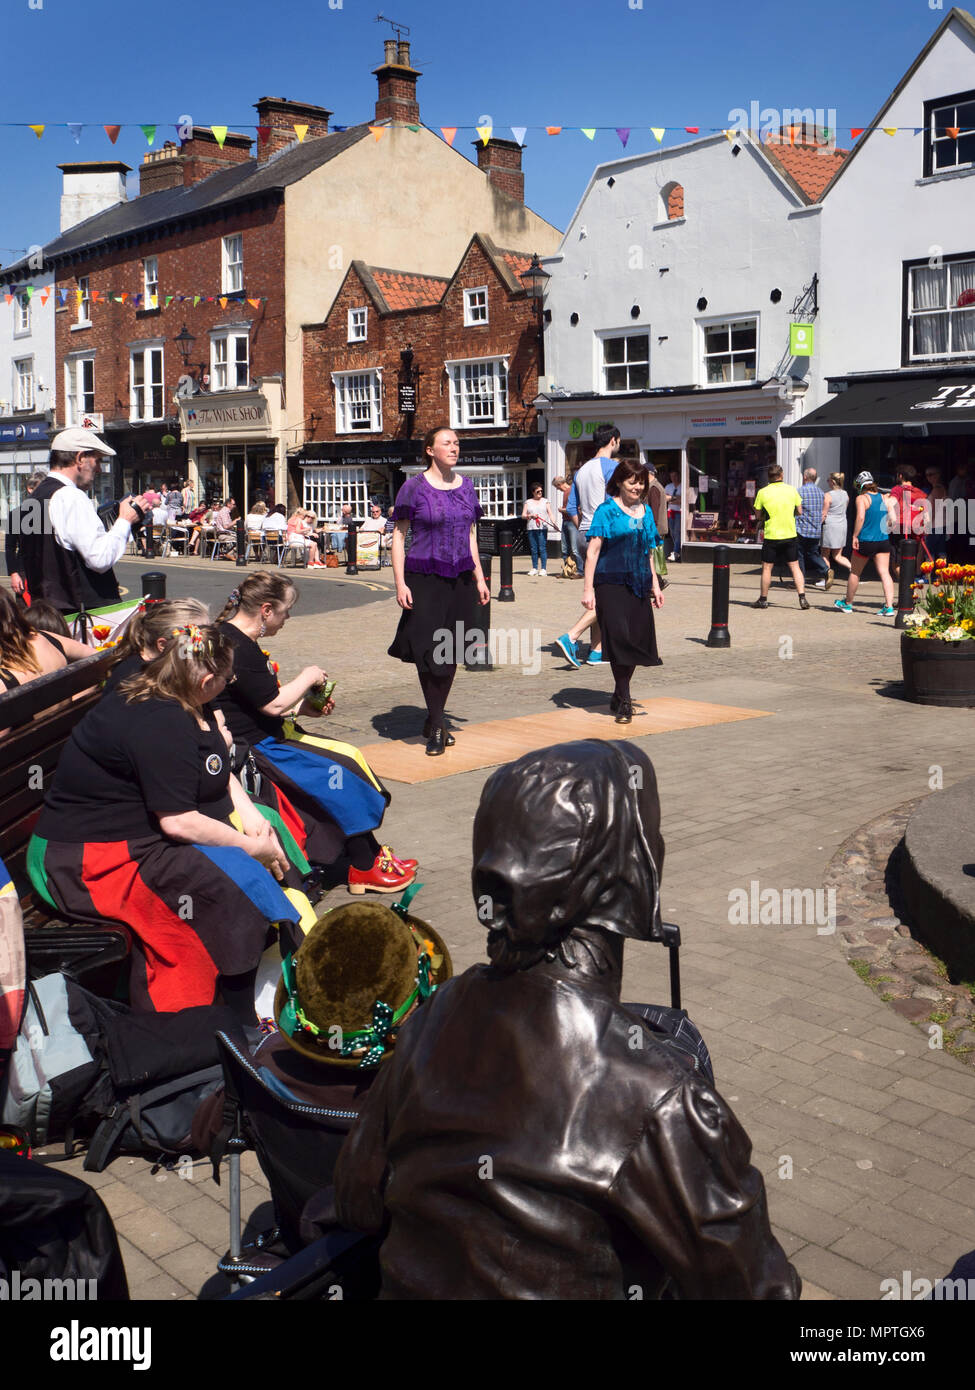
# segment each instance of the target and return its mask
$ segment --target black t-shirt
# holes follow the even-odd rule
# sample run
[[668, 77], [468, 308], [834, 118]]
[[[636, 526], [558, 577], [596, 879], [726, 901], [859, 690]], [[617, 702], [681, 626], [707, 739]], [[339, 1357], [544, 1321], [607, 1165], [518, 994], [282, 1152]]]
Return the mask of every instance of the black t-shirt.
[[255, 745], [267, 737], [281, 738], [283, 734], [283, 719], [260, 713], [262, 709], [276, 698], [279, 692], [278, 679], [268, 665], [269, 660], [256, 642], [230, 623], [220, 623], [220, 632], [232, 642], [234, 649], [233, 681], [214, 702], [214, 707], [221, 710], [236, 744]]
[[214, 723], [206, 732], [177, 702], [160, 699], [128, 704], [117, 692], [107, 692], [75, 729], [61, 756], [35, 831], [41, 837], [52, 841], [95, 842], [135, 839], [159, 833], [157, 816], [195, 811], [223, 820], [233, 811], [228, 789], [230, 762], [227, 746]]
[[115, 690], [119, 684], [144, 670], [147, 664], [138, 653], [133, 653], [116, 664], [111, 670], [105, 682], [104, 693]]

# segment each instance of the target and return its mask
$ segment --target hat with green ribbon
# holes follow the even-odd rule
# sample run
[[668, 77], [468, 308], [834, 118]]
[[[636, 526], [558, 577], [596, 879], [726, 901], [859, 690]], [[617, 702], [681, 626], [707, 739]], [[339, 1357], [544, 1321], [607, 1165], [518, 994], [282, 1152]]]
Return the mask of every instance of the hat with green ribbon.
[[408, 914], [409, 904], [421, 885], [413, 883], [394, 906], [370, 902], [343, 905], [324, 914], [293, 955], [282, 961], [282, 977], [276, 991], [274, 1013], [280, 1032], [296, 1050], [311, 1059], [326, 1064], [363, 1068], [375, 1067], [390, 1054], [400, 1023], [453, 973], [447, 945], [429, 924]]

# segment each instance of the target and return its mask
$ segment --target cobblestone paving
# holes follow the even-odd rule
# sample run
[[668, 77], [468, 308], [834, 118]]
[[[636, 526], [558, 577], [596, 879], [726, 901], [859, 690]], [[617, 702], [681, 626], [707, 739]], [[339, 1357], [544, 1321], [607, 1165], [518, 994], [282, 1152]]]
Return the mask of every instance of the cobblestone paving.
[[[875, 583], [860, 590], [871, 599], [850, 616], [832, 609], [833, 593], [811, 592], [812, 611], [799, 612], [794, 592], [775, 586], [768, 611], [753, 611], [757, 573], [732, 571], [731, 650], [705, 648], [710, 619], [709, 571], [675, 565], [657, 631], [664, 667], [636, 673], [634, 696], [661, 694], [772, 711], [772, 718], [652, 736], [644, 744], [658, 771], [667, 852], [663, 878], [665, 918], [681, 924], [684, 1004], [709, 1041], [719, 1087], [752, 1137], [755, 1161], [765, 1175], [774, 1229], [805, 1280], [805, 1297], [878, 1298], [885, 1277], [937, 1277], [975, 1243], [975, 1075], [881, 1000], [850, 968], [842, 933], [805, 925], [759, 925], [732, 912], [735, 891], [822, 889], [832, 857], [859, 828], [927, 793], [931, 765], [942, 766], [945, 787], [975, 772], [969, 712], [914, 707], [899, 700], [899, 635], [874, 614], [880, 602]], [[118, 1223], [133, 1293], [138, 1298], [183, 1298], [219, 1292], [212, 1267], [226, 1246], [226, 1185], [217, 1188], [200, 1162], [191, 1182], [155, 1175], [142, 1162], [119, 1158], [96, 1181]], [[285, 679], [307, 661], [320, 661], [338, 681], [334, 734], [360, 742], [418, 732], [423, 717], [413, 672], [385, 655], [398, 615], [387, 570], [367, 581], [384, 585], [365, 606], [332, 610], [327, 589], [324, 615], [294, 617], [272, 645]], [[528, 578], [520, 561], [513, 604], [492, 604], [493, 624], [527, 634], [529, 659], [485, 673], [459, 673], [448, 711], [461, 740], [465, 723], [605, 700], [612, 681], [608, 668], [571, 669], [560, 654], [544, 649], [534, 675], [535, 643], [551, 644], [580, 613], [581, 583]], [[395, 784], [383, 836], [403, 853], [419, 856], [425, 885], [415, 907], [446, 935], [458, 970], [483, 957], [483, 940], [470, 895], [470, 828], [486, 770], [413, 787]], [[667, 1000], [666, 953], [631, 943], [627, 949], [624, 995], [633, 999]], [[251, 1154], [245, 1161], [244, 1211], [254, 1229], [270, 1223], [266, 1188]], [[354, 583], [339, 571], [298, 577], [302, 586]]]

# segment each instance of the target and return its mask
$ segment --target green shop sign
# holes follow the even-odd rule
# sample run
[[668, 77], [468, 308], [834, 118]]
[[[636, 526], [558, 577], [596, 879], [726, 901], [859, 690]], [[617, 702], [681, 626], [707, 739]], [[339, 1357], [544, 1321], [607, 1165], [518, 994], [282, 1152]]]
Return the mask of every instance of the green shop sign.
[[813, 324], [793, 323], [790, 327], [790, 339], [789, 346], [790, 354], [794, 357], [809, 357], [813, 355], [814, 349], [814, 328]]
[[585, 421], [585, 422], [578, 418], [573, 418], [569, 423], [569, 437], [572, 439], [580, 439], [584, 434], [590, 436], [601, 426], [605, 424], [611, 424], [612, 422], [599, 420]]

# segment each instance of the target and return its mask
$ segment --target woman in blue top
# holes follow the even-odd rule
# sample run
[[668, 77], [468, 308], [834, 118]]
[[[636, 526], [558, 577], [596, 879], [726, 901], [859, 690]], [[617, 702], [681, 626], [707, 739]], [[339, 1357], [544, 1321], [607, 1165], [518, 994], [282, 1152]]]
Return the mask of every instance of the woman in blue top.
[[663, 607], [663, 596], [653, 564], [653, 551], [660, 541], [649, 504], [649, 471], [636, 461], [621, 460], [607, 484], [607, 500], [596, 509], [588, 531], [583, 606], [595, 610], [603, 640], [603, 659], [610, 662], [616, 686], [609, 706], [619, 724], [631, 723], [633, 715], [629, 684], [636, 666], [660, 665], [656, 642], [652, 607]]
[[890, 573], [891, 546], [888, 537], [891, 526], [896, 524], [897, 513], [894, 498], [879, 492], [871, 473], [864, 471], [855, 478], [854, 485], [857, 492], [856, 515], [852, 543], [852, 566], [844, 599], [834, 601], [834, 606], [842, 612], [853, 613], [852, 602], [868, 560], [872, 558], [882, 585], [885, 602], [876, 616], [894, 616], [893, 597], [893, 583]]

